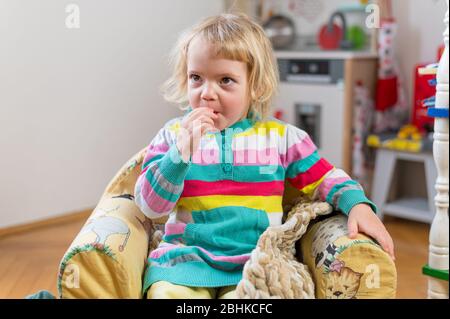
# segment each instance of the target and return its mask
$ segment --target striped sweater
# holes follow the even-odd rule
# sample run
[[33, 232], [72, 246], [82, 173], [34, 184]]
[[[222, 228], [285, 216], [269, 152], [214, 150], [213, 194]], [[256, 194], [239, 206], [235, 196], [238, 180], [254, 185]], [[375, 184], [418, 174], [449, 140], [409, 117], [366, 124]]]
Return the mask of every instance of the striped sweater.
[[182, 116], [168, 122], [159, 132], [148, 147], [141, 172], [135, 187], [135, 202], [145, 215], [152, 219], [169, 215], [162, 242], [149, 256], [149, 263], [144, 280], [144, 292], [154, 282], [163, 280], [180, 285], [196, 287], [219, 287], [235, 285], [242, 279], [243, 266], [256, 246], [258, 238], [268, 226], [281, 224], [283, 212], [282, 201], [285, 180], [305, 194], [328, 202], [346, 215], [357, 203], [366, 203], [376, 209], [372, 202], [367, 199], [360, 185], [354, 181], [343, 171], [334, 167], [318, 154], [316, 147], [307, 134], [298, 128], [272, 118], [263, 121], [243, 120], [220, 132], [203, 135], [199, 148], [191, 157], [189, 162], [183, 161], [175, 143]]

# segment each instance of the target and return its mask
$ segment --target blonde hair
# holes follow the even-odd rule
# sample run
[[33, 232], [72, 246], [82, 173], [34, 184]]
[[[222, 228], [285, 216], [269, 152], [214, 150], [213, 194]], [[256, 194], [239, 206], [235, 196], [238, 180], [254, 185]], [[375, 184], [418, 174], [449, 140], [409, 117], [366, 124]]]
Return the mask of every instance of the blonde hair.
[[245, 15], [240, 14], [223, 14], [207, 18], [183, 34], [178, 41], [171, 54], [170, 62], [172, 69], [172, 75], [164, 84], [162, 88], [164, 97], [167, 101], [179, 104], [182, 110], [186, 110], [188, 77], [187, 72], [187, 60], [189, 45], [195, 37], [201, 36], [215, 47], [217, 57], [243, 62], [247, 64], [250, 113], [255, 117], [265, 118], [269, 112], [271, 102], [278, 86], [279, 79], [277, 63], [274, 57], [271, 42], [266, 36], [262, 28]]

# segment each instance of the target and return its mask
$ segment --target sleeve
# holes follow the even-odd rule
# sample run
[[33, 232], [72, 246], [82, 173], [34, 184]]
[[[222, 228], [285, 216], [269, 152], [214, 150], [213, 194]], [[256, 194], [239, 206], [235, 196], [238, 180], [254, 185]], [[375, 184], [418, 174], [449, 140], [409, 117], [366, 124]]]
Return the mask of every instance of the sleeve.
[[284, 165], [286, 168], [286, 179], [291, 185], [307, 196], [313, 198], [317, 198], [330, 204], [336, 209], [348, 215], [353, 206], [362, 203], [368, 204], [375, 213], [378, 210], [375, 204], [367, 198], [361, 185], [357, 182], [353, 180], [341, 169], [336, 168], [318, 154], [317, 148], [307, 133], [300, 129], [288, 124], [286, 135], [286, 155], [284, 161]]
[[192, 162], [184, 162], [176, 146], [174, 135], [169, 121], [159, 132], [149, 145], [142, 165], [142, 170], [137, 180], [135, 187], [135, 201], [137, 205], [148, 218], [155, 219], [169, 214], [175, 206], [183, 190], [185, 177]]

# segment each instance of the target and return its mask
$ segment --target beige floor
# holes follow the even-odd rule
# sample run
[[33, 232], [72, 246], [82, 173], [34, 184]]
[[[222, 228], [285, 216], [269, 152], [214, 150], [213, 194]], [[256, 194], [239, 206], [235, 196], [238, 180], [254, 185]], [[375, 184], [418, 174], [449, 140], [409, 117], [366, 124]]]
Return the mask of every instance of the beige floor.
[[[59, 263], [64, 253], [83, 224], [83, 221], [72, 222], [43, 228], [26, 233], [14, 235], [0, 239], [0, 298], [22, 298], [43, 289], [48, 290], [56, 295], [56, 281]], [[396, 246], [396, 262], [398, 274], [398, 298], [426, 298], [427, 279], [421, 273], [421, 268], [427, 262], [428, 234], [429, 226], [425, 224], [387, 217], [385, 223], [393, 238]]]

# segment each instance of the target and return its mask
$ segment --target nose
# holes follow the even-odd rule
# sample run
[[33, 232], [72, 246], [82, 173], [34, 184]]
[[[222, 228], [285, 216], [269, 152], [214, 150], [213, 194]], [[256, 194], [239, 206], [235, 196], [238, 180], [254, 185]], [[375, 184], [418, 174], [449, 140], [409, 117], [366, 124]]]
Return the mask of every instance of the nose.
[[217, 99], [217, 95], [214, 89], [212, 84], [205, 83], [201, 95], [201, 99], [208, 101], [216, 100]]

